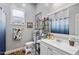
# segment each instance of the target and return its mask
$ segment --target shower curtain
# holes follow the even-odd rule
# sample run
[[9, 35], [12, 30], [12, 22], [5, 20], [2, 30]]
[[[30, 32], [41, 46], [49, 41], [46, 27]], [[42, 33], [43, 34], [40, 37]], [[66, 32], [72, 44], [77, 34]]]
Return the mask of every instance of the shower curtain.
[[0, 54], [4, 54], [4, 53], [6, 49], [6, 29], [5, 24], [6, 26], [6, 20], [5, 22], [6, 19], [4, 10], [0, 7]]

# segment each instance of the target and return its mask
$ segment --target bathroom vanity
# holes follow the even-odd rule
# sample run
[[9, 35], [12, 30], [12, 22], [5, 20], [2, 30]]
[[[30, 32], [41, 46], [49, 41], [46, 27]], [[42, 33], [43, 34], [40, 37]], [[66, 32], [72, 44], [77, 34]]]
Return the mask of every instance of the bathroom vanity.
[[76, 41], [74, 46], [70, 46], [69, 43], [69, 41], [67, 40], [65, 40], [61, 39], [63, 40], [59, 39], [52, 40], [46, 39], [42, 39], [40, 43], [40, 55], [79, 55], [79, 45]]

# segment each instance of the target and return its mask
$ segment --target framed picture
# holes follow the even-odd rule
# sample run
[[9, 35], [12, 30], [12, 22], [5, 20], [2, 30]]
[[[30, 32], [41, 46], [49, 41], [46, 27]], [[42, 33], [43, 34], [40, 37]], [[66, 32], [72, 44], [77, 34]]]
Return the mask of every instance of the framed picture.
[[22, 39], [22, 29], [20, 28], [13, 28], [12, 31], [12, 39], [17, 41]]
[[27, 28], [33, 28], [33, 22], [27, 22]]
[[39, 29], [43, 26], [41, 26], [42, 24], [41, 20], [42, 22], [42, 13], [40, 12], [36, 14], [35, 17], [35, 29]]

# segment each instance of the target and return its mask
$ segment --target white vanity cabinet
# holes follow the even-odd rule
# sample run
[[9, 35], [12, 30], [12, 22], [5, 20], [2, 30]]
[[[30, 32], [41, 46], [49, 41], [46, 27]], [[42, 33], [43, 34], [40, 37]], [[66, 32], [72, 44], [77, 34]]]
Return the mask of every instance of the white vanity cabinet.
[[49, 46], [51, 45], [44, 43], [46, 42], [41, 42], [40, 45], [40, 55], [68, 55], [68, 54], [52, 46]]
[[44, 41], [43, 39], [40, 43], [40, 55], [79, 55], [79, 46], [77, 46], [73, 47], [68, 45], [68, 43], [66, 44], [65, 42], [61, 43], [59, 43], [57, 44], [56, 42], [44, 39]]

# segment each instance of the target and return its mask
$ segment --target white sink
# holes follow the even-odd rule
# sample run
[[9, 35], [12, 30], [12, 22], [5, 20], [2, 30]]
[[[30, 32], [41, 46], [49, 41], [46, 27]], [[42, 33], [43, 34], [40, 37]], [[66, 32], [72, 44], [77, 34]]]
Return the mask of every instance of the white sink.
[[65, 43], [64, 40], [60, 39], [55, 39], [53, 40], [49, 40], [49, 42], [57, 44], [60, 44], [58, 45]]
[[56, 41], [58, 43], [62, 43], [64, 41], [60, 40], [57, 39], [52, 41]]

